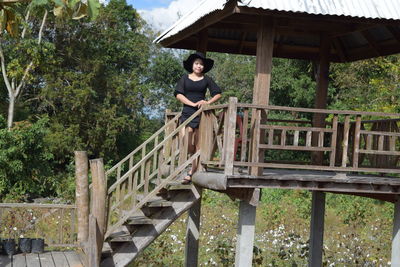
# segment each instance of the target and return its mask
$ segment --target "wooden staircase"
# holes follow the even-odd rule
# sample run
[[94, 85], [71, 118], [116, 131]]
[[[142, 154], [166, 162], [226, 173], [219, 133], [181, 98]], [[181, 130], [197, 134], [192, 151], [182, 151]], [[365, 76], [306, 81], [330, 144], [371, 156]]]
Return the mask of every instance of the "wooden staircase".
[[107, 196], [107, 208], [105, 238], [101, 257], [100, 266], [125, 266], [130, 263], [149, 245], [200, 198], [199, 189], [192, 185], [183, 185], [179, 182], [189, 169], [192, 162], [199, 159], [200, 151], [188, 157], [187, 152], [187, 140], [180, 140], [179, 133], [190, 121], [201, 113], [201, 109], [178, 127], [178, 121], [180, 114], [168, 119], [167, 123], [151, 137], [117, 164], [105, 173], [107, 181], [116, 180], [108, 189]]

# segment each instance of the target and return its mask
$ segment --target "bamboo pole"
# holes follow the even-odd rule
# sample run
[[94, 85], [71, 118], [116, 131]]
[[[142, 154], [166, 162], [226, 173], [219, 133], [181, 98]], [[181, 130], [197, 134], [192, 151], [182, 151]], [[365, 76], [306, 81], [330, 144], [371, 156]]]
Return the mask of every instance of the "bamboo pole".
[[[89, 233], [89, 197], [88, 174], [88, 159], [87, 152], [83, 151], [75, 151], [75, 166], [76, 188], [76, 204], [77, 208], [78, 228], [78, 233], [77, 238], [79, 245], [87, 241]], [[75, 222], [71, 221], [72, 225]]]

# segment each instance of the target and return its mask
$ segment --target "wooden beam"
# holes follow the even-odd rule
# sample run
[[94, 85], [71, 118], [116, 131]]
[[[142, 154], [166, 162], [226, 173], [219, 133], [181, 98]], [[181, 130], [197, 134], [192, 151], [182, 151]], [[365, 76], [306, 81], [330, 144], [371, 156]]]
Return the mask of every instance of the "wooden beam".
[[368, 43], [369, 45], [376, 54], [377, 56], [381, 56], [380, 50], [381, 50], [379, 46], [376, 41], [372, 35], [368, 30], [363, 30], [365, 31], [361, 31], [362, 36], [363, 36]]
[[80, 245], [87, 241], [89, 233], [89, 196], [88, 173], [88, 159], [87, 152], [83, 151], [75, 151], [75, 165], [76, 187], [76, 200], [78, 223], [78, 231], [77, 240]]
[[197, 51], [203, 53], [205, 56], [207, 52], [208, 38], [208, 29], [204, 29], [199, 33], [199, 37]]
[[342, 41], [341, 41], [340, 37], [337, 37], [332, 39], [335, 50], [341, 61], [345, 62], [346, 60], [347, 62], [347, 56], [345, 50], [345, 48]]
[[325, 193], [321, 192], [313, 191], [312, 194], [312, 209], [311, 213], [310, 234], [310, 247], [309, 252], [310, 250], [308, 265], [310, 267], [321, 267], [322, 265], [323, 238], [324, 228], [325, 206]]
[[390, 26], [388, 26], [386, 27], [388, 31], [392, 34], [395, 40], [400, 43], [400, 31], [398, 27]]

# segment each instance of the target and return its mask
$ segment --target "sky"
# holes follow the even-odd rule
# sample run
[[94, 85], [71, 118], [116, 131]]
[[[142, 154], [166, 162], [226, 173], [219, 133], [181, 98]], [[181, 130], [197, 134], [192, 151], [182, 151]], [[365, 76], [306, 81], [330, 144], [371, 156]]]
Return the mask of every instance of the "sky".
[[162, 31], [166, 29], [178, 20], [178, 18], [188, 12], [202, 0], [127, 0], [128, 4], [132, 5], [147, 22], [151, 25], [157, 30]]

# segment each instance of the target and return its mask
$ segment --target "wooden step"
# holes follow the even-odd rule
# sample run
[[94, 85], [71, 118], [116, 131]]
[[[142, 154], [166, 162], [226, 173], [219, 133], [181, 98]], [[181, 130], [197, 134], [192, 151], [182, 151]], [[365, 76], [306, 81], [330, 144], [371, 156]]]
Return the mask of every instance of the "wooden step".
[[132, 225], [137, 225], [152, 224], [152, 219], [151, 219], [144, 215], [142, 216], [138, 215], [136, 215], [128, 218], [125, 224]]
[[183, 214], [186, 211], [199, 199], [200, 195], [196, 188], [193, 185], [193, 190], [176, 191], [176, 193], [171, 200], [172, 206], [170, 207], [160, 208], [158, 212], [152, 214], [151, 218], [154, 224], [149, 225], [140, 225], [128, 241], [127, 236], [115, 237], [110, 244], [113, 249], [112, 256], [103, 259], [100, 265], [101, 267], [106, 266], [125, 266], [132, 262], [137, 256], [145, 248], [163, 232], [167, 229], [167, 227]]

